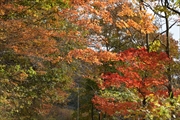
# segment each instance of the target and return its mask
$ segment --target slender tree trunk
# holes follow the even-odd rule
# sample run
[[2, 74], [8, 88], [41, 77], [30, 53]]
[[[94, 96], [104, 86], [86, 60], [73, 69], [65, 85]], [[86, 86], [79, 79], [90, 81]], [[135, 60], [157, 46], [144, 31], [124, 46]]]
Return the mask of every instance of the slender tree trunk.
[[[145, 37], [146, 41], [146, 47], [148, 52], [150, 52], [149, 47], [149, 35], [150, 34], [146, 33], [146, 39]], [[146, 98], [144, 95], [142, 102], [143, 107], [145, 107], [147, 103]], [[145, 9], [143, 5], [143, 2], [145, 1], [141, 0], [140, 1], [140, 11], [141, 11], [143, 7]], [[145, 73], [145, 77], [146, 79], [146, 75]], [[143, 95], [143, 94], [142, 93], [142, 95]]]
[[93, 104], [92, 102], [91, 114], [91, 119], [94, 120], [94, 114], [93, 110], [94, 110]]
[[149, 51], [149, 34], [146, 34], [146, 46], [148, 53]]
[[[165, 14], [166, 30], [166, 52], [169, 58], [170, 58], [170, 45], [169, 30], [169, 25], [168, 16], [166, 12], [164, 12]], [[173, 98], [174, 94], [173, 96], [172, 83], [172, 78], [170, 73], [171, 71], [170, 63], [167, 69], [167, 74], [169, 82], [167, 87], [168, 89], [169, 97], [172, 98]]]

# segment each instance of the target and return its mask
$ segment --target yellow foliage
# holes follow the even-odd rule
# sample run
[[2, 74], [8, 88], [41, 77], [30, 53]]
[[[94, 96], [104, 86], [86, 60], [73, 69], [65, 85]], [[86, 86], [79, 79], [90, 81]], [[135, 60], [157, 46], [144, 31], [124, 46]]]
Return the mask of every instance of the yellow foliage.
[[158, 40], [153, 41], [151, 44], [150, 42], [149, 50], [150, 52], [154, 52], [158, 51], [161, 45], [160, 41]]

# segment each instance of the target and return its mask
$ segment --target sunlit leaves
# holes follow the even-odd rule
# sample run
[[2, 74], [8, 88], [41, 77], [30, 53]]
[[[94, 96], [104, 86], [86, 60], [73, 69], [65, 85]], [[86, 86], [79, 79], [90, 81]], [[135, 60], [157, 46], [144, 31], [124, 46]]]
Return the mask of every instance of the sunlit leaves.
[[[143, 34], [147, 34], [152, 33], [158, 28], [154, 25], [153, 24], [153, 16], [150, 14], [146, 12], [148, 11], [141, 11], [135, 12], [131, 9], [128, 6], [128, 10], [124, 8], [121, 8], [124, 10], [118, 13], [118, 14], [120, 17], [124, 16], [128, 16], [130, 18], [123, 20], [121, 20], [117, 21], [116, 25], [120, 28], [122, 29], [123, 28], [133, 28], [139, 31]], [[140, 17], [139, 21], [137, 21], [133, 20], [133, 16], [135, 18]], [[129, 10], [130, 12], [127, 11]]]
[[160, 41], [158, 40], [156, 40], [152, 42], [149, 47], [150, 47], [149, 50], [149, 51], [154, 52], [158, 51], [161, 45]]
[[117, 55], [117, 54], [111, 52], [103, 51], [97, 52], [89, 48], [85, 49], [80, 49], [74, 50], [69, 52], [68, 59], [71, 63], [72, 57], [73, 57], [77, 59], [80, 59], [86, 62], [97, 64], [99, 64], [97, 65], [104, 63], [102, 62], [111, 61], [116, 61], [118, 60]]

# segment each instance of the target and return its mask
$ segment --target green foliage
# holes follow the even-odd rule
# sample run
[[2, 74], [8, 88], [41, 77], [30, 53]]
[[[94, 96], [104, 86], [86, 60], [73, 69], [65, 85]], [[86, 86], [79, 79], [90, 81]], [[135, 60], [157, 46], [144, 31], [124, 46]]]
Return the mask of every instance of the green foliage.
[[179, 118], [179, 114], [180, 110], [179, 107], [180, 105], [179, 96], [174, 98], [175, 99], [167, 98], [158, 98], [153, 95], [149, 96], [149, 101], [153, 103], [154, 104], [150, 104], [154, 106], [153, 107], [149, 105], [149, 107], [147, 106], [146, 108], [142, 108], [143, 111], [147, 111], [148, 108], [148, 112], [146, 112], [146, 114], [145, 118], [148, 119], [152, 120], [161, 118], [161, 120], [168, 119], [173, 119], [171, 118], [175, 119]]
[[33, 5], [33, 4], [36, 5], [40, 5], [42, 9], [49, 10], [54, 7], [57, 6], [63, 8], [68, 7], [69, 3], [69, 1], [67, 0], [66, 1], [62, 0], [22, 0], [24, 1], [19, 1], [20, 5], [30, 6], [30, 4]]
[[107, 90], [100, 91], [101, 96], [107, 98], [113, 98], [117, 100], [118, 101], [122, 101], [120, 102], [127, 101], [138, 101], [139, 99], [136, 95], [137, 93], [135, 89], [131, 90], [128, 89], [122, 86], [123, 87], [118, 88], [120, 89], [114, 88]]
[[[96, 118], [97, 120], [98, 116], [98, 111], [95, 109], [93, 104], [92, 101], [91, 101], [94, 95], [98, 91], [98, 87], [95, 81], [96, 80], [85, 78], [78, 78], [80, 79], [79, 86], [75, 91], [73, 95], [75, 95], [71, 102], [73, 102], [74, 102], [75, 106], [75, 111], [73, 115], [73, 118], [77, 118], [77, 115], [79, 115], [80, 120], [91, 120], [93, 115], [94, 120]], [[77, 102], [80, 102], [79, 103], [79, 112], [78, 114], [78, 109]], [[78, 101], [78, 97], [79, 97], [79, 101]], [[70, 96], [72, 97], [74, 96]], [[70, 103], [72, 104], [74, 103]]]
[[180, 0], [176, 0], [176, 4], [179, 5], [180, 4]]
[[36, 76], [36, 71], [32, 69], [34, 68], [30, 67], [27, 71], [30, 77], [34, 76], [35, 74]]
[[[67, 94], [62, 92], [65, 90], [68, 90], [71, 82], [71, 78], [70, 74], [66, 73], [70, 71], [66, 70], [65, 71], [65, 66], [61, 66], [64, 68], [63, 70], [60, 68], [55, 68], [51, 70], [47, 71], [47, 73], [43, 74], [41, 74], [37, 73], [31, 66], [29, 69], [24, 69], [19, 65], [14, 65], [8, 66], [4, 65], [0, 65], [0, 73], [1, 77], [0, 82], [1, 93], [0, 102], [0, 106], [1, 110], [5, 109], [4, 115], [6, 112], [7, 116], [16, 116], [17, 119], [32, 119], [34, 115], [34, 119], [44, 115], [36, 111], [38, 108], [41, 112], [41, 106], [44, 104], [65, 103], [65, 99], [67, 98]], [[60, 95], [63, 93], [64, 95]]]

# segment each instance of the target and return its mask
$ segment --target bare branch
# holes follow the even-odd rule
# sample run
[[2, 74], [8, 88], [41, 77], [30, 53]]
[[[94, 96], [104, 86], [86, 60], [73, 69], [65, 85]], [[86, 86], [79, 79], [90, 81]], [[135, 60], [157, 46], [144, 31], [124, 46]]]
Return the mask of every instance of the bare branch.
[[155, 37], [153, 41], [157, 39], [160, 35], [164, 34], [166, 31], [171, 29], [178, 21], [177, 19], [168, 29], [162, 32]]
[[144, 2], [144, 6], [145, 6], [151, 9], [154, 13], [155, 14], [162, 18], [164, 18], [166, 17], [162, 15], [155, 11], [149, 4]]
[[180, 11], [177, 10], [169, 7], [170, 6], [166, 6], [168, 9], [179, 15], [180, 15]]

